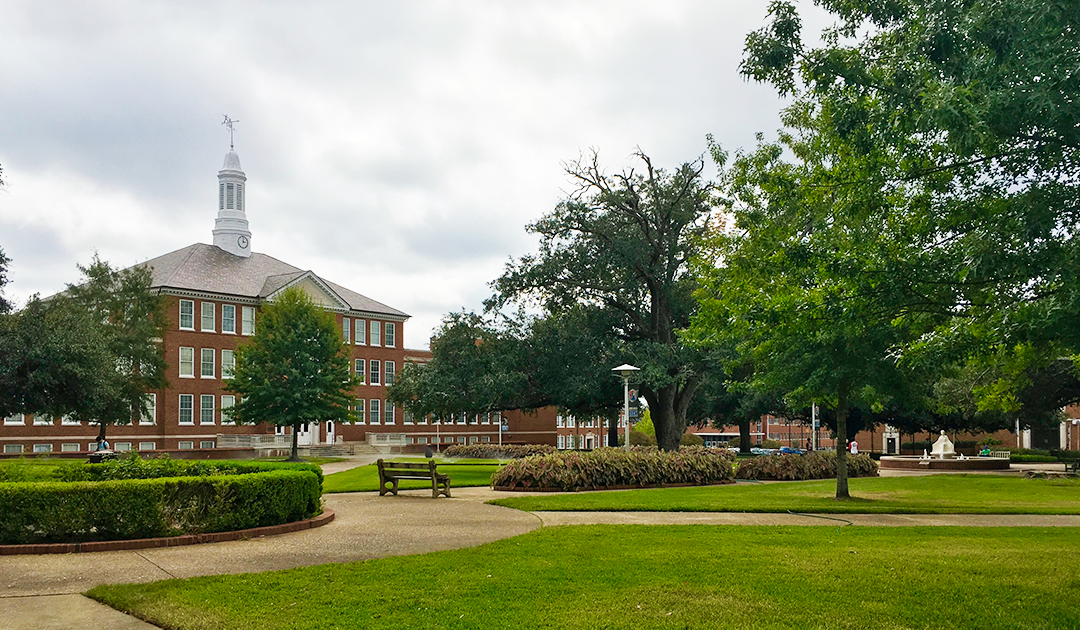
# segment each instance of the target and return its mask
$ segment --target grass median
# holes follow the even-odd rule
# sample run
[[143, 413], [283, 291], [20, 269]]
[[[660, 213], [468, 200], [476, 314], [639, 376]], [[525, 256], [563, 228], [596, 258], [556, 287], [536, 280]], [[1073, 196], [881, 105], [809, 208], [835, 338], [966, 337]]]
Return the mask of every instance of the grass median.
[[932, 475], [912, 477], [857, 478], [849, 480], [851, 500], [835, 500], [835, 480], [597, 492], [550, 495], [511, 493], [490, 503], [528, 511], [661, 511], [684, 512], [783, 512], [787, 511], [816, 513], [1001, 514], [1080, 514], [1080, 479], [1030, 479], [992, 475]]
[[[468, 460], [451, 463], [438, 463], [438, 473], [450, 475], [451, 493], [454, 487], [489, 486], [491, 475], [501, 466], [497, 460]], [[378, 470], [376, 464], [371, 464], [324, 476], [323, 493], [330, 493], [376, 491], [379, 489]], [[399, 489], [417, 489], [430, 488], [430, 482], [405, 480], [399, 483]], [[412, 461], [421, 462], [426, 460], [415, 458], [395, 458], [395, 461]]]
[[658, 526], [586, 526], [550, 528], [470, 549], [263, 573], [98, 587], [89, 596], [155, 624], [173, 629], [245, 629], [402, 628], [582, 629], [783, 628], [1057, 629], [1080, 627], [1080, 578], [1080, 528], [885, 528]]

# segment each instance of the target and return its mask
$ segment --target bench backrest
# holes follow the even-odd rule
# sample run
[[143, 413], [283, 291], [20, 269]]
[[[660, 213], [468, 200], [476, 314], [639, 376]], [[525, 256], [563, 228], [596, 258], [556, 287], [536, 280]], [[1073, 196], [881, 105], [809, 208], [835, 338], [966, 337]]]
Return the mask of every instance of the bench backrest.
[[434, 460], [429, 460], [424, 463], [398, 462], [389, 462], [379, 459], [377, 462], [380, 472], [394, 474], [409, 474], [418, 475], [427, 474], [433, 476], [436, 474], [436, 464]]

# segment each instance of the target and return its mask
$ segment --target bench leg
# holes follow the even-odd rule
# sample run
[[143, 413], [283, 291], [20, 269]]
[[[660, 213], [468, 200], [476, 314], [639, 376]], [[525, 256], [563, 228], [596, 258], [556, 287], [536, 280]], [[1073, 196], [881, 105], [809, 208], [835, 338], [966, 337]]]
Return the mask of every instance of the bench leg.
[[391, 480], [382, 480], [380, 483], [380, 488], [379, 492], [380, 496], [385, 496], [388, 492], [396, 496], [398, 495], [398, 479], [393, 479]]

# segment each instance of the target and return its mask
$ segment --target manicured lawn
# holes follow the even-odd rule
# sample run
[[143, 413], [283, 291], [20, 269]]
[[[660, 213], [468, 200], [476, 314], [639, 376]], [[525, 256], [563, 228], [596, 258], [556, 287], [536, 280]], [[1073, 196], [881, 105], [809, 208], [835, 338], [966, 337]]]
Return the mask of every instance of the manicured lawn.
[[860, 513], [977, 513], [1080, 514], [1080, 479], [1041, 480], [989, 475], [936, 475], [917, 477], [857, 478], [849, 481], [853, 501], [835, 501], [835, 480], [601, 492], [589, 492], [555, 495], [509, 493], [492, 503], [528, 511], [661, 511], [772, 512]]
[[[305, 463], [309, 463], [322, 466], [320, 465], [345, 461], [347, 458], [335, 457], [307, 457], [302, 458]], [[283, 462], [287, 461], [288, 457], [268, 457], [266, 458], [256, 458], [252, 461]]]
[[[374, 491], [379, 490], [378, 470], [376, 465], [372, 464], [324, 476], [323, 493]], [[470, 463], [438, 464], [438, 472], [450, 475], [451, 493], [455, 487], [483, 486], [489, 485], [491, 476], [499, 467], [498, 462], [483, 463], [483, 460], [474, 460], [480, 463]], [[399, 487], [406, 489], [417, 489], [430, 487], [430, 482], [416, 481], [402, 481]], [[395, 458], [395, 461], [414, 461], [409, 458]], [[422, 458], [415, 461], [423, 461]]]
[[99, 587], [88, 592], [91, 597], [164, 627], [178, 629], [277, 629], [384, 628], [587, 629], [780, 628], [1059, 629], [1080, 627], [1080, 528], [937, 528], [634, 526], [547, 527], [526, 535], [470, 549], [275, 572]]

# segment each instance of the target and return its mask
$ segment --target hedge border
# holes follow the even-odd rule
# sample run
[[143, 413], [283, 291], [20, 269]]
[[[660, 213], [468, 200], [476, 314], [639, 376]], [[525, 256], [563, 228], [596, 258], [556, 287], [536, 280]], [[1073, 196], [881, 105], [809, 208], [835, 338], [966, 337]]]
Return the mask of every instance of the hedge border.
[[323, 526], [335, 520], [335, 512], [329, 508], [324, 508], [322, 513], [309, 519], [276, 525], [224, 532], [180, 535], [179, 536], [109, 541], [97, 541], [78, 543], [38, 543], [7, 545], [0, 545], [0, 556], [57, 554], [68, 553], [87, 553], [169, 547], [231, 541], [297, 532]]

